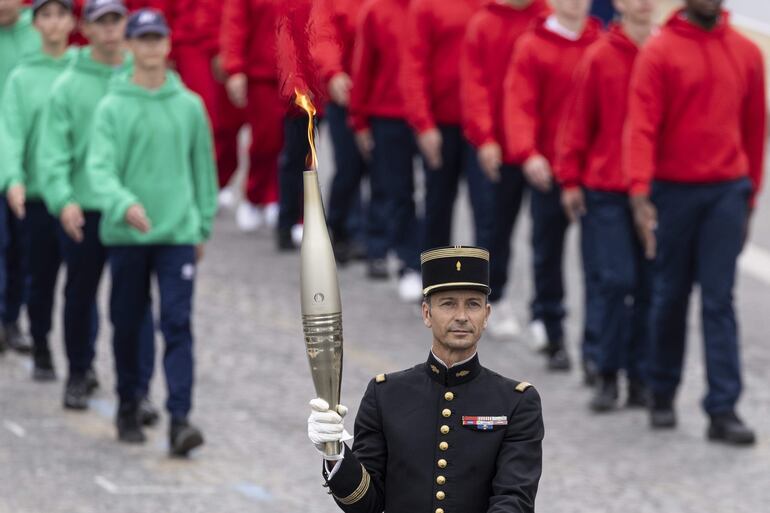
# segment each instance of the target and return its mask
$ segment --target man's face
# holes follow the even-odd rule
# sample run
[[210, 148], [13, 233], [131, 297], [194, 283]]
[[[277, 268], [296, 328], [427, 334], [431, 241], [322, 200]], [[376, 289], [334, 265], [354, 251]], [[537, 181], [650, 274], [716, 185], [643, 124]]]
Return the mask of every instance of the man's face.
[[22, 0], [0, 0], [0, 26], [5, 26], [13, 24], [18, 18], [22, 4]]
[[617, 11], [622, 14], [624, 18], [633, 23], [642, 24], [646, 25], [651, 23], [654, 17], [657, 0], [614, 0], [614, 4]]
[[549, 0], [555, 12], [560, 15], [570, 19], [578, 19], [585, 18], [588, 14], [590, 6], [591, 0]]
[[434, 340], [448, 349], [461, 350], [472, 348], [478, 343], [486, 326], [492, 307], [488, 304], [486, 295], [480, 292], [469, 290], [451, 290], [433, 293], [423, 304], [423, 319], [426, 327], [431, 328]]
[[134, 61], [137, 68], [142, 68], [146, 70], [156, 70], [165, 67], [168, 56], [170, 52], [170, 38], [157, 34], [145, 34], [129, 40], [129, 45], [134, 57]]
[[91, 22], [86, 22], [83, 26], [83, 31], [92, 46], [102, 52], [107, 53], [113, 53], [119, 51], [124, 44], [127, 19], [126, 17], [116, 13], [108, 13]]
[[63, 6], [57, 2], [49, 2], [39, 9], [36, 13], [34, 19], [34, 25], [41, 35], [42, 40], [51, 44], [66, 44], [71, 33], [74, 29], [75, 25], [75, 19], [73, 14]]
[[721, 11], [723, 0], [686, 0], [687, 9], [699, 16], [707, 19], [718, 17]]

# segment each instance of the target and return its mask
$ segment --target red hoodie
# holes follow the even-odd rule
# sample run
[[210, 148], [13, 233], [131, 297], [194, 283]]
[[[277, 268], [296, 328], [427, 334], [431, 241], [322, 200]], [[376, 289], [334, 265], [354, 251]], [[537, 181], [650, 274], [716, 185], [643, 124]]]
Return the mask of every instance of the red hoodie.
[[573, 88], [559, 133], [556, 161], [554, 170], [558, 180], [564, 188], [582, 186], [598, 190], [624, 192], [628, 190], [628, 183], [622, 171], [621, 152], [623, 127], [627, 112], [628, 92], [633, 64], [638, 52], [637, 44], [630, 39], [619, 25], [613, 25], [608, 32], [589, 48], [575, 71]]
[[460, 64], [460, 80], [463, 129], [466, 137], [474, 146], [479, 147], [487, 143], [496, 142], [502, 146], [504, 141], [503, 124], [503, 84], [507, 67], [500, 64], [509, 62], [515, 43], [538, 17], [546, 14], [549, 10], [546, 0], [534, 0], [529, 6], [519, 9], [494, 1], [487, 4], [471, 18], [465, 35]]
[[504, 84], [505, 144], [506, 162], [522, 163], [532, 156], [540, 154], [553, 164], [555, 158], [555, 140], [559, 126], [563, 119], [567, 97], [572, 89], [572, 79], [576, 65], [587, 49], [600, 35], [600, 22], [590, 17], [579, 39], [572, 41], [545, 28], [545, 18], [520, 38], [515, 47]]
[[194, 24], [201, 32], [199, 43], [206, 53], [212, 57], [218, 54], [220, 49], [220, 30], [222, 23], [223, 7], [222, 0], [198, 0], [200, 5], [196, 12]]
[[203, 37], [203, 33], [202, 28], [198, 25], [200, 18], [199, 12], [203, 6], [204, 0], [161, 0], [164, 5], [164, 11], [168, 22], [172, 32], [172, 45], [175, 47], [183, 45], [193, 45], [199, 43]]
[[419, 134], [435, 127], [437, 123], [459, 125], [461, 121], [459, 73], [459, 62], [465, 30], [469, 20], [481, 4], [483, 0], [411, 0], [407, 20], [406, 45], [404, 51], [400, 82], [405, 101], [407, 120]]
[[277, 13], [276, 2], [288, 0], [224, 0], [220, 38], [220, 49], [224, 70], [229, 74], [246, 73], [251, 80], [277, 80], [276, 38], [277, 24]]
[[393, 77], [399, 77], [401, 62], [401, 46], [406, 30], [406, 16], [409, 0], [370, 0], [362, 9], [359, 21], [353, 62], [352, 75], [354, 86], [351, 91], [350, 106], [351, 124], [356, 131], [368, 129], [368, 117], [403, 118], [405, 114], [403, 97], [400, 88], [393, 86]]
[[763, 60], [760, 52], [754, 44], [730, 27], [727, 13], [723, 12], [719, 24], [711, 31], [706, 31], [685, 20], [680, 11], [673, 15], [657, 35], [652, 37], [640, 53], [632, 75], [628, 117], [624, 134], [624, 170], [629, 178], [631, 195], [647, 195], [653, 179], [689, 183], [709, 183], [725, 181], [747, 176], [751, 179], [755, 195], [761, 186], [766, 127], [766, 110]]
[[313, 55], [318, 65], [323, 83], [327, 83], [334, 75], [343, 72], [350, 74], [352, 67], [353, 51], [356, 34], [356, 23], [364, 0], [326, 0], [326, 5], [321, 9], [329, 11], [324, 15], [316, 16], [315, 20], [322, 25], [317, 30], [323, 34], [318, 40], [313, 50]]

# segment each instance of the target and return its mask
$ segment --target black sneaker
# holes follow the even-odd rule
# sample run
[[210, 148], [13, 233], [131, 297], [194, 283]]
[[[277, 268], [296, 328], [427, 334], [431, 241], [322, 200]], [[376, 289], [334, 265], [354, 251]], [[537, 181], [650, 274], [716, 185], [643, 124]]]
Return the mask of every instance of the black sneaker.
[[98, 389], [100, 385], [96, 374], [93, 368], [89, 368], [86, 372], [84, 378], [86, 383], [88, 394], [91, 395]]
[[144, 443], [146, 438], [142, 430], [139, 416], [138, 403], [130, 403], [128, 404], [121, 404], [118, 411], [116, 422], [118, 440], [122, 442], [134, 444]]
[[88, 409], [90, 392], [89, 391], [87, 379], [85, 375], [71, 375], [68, 379], [65, 387], [63, 403], [65, 409], [82, 410]]
[[348, 263], [351, 259], [351, 245], [349, 241], [345, 239], [337, 239], [333, 238], [332, 247], [334, 256], [336, 261], [338, 265], [343, 266]]
[[204, 444], [204, 440], [201, 430], [188, 422], [187, 419], [175, 419], [171, 423], [169, 431], [169, 451], [172, 456], [182, 457], [187, 456], [190, 451]]
[[28, 354], [32, 352], [32, 344], [27, 336], [22, 333], [17, 323], [9, 323], [4, 326], [6, 344], [8, 348], [23, 354]]
[[599, 378], [599, 372], [596, 363], [592, 360], [584, 358], [582, 362], [583, 372], [583, 383], [585, 386], [592, 387], [596, 386]]
[[279, 228], [276, 232], [276, 242], [278, 251], [283, 252], [294, 251], [298, 248], [294, 243], [292, 236], [291, 229], [285, 229]]
[[386, 259], [370, 259], [368, 262], [368, 271], [367, 273], [369, 278], [375, 280], [385, 280], [389, 278], [388, 268]]
[[147, 396], [140, 401], [139, 406], [139, 417], [142, 425], [149, 427], [153, 426], [158, 423], [159, 417], [159, 413]]
[[673, 400], [670, 398], [658, 396], [653, 396], [650, 408], [650, 424], [653, 429], [670, 429], [676, 427], [677, 419], [673, 406]]
[[45, 357], [37, 357], [34, 359], [34, 363], [32, 375], [33, 380], [39, 382], [51, 382], [56, 380], [56, 373], [50, 356]]
[[627, 396], [625, 406], [628, 408], [644, 408], [648, 407], [650, 402], [647, 390], [643, 382], [637, 379], [629, 379], [628, 383]]
[[617, 375], [614, 373], [600, 375], [595, 388], [595, 393], [589, 404], [590, 409], [594, 412], [599, 413], [607, 412], [613, 410], [617, 405], [618, 398], [619, 394], [618, 389]]
[[561, 342], [556, 344], [552, 343], [546, 348], [547, 364], [547, 369], [550, 371], [557, 371], [561, 372], [570, 370], [571, 364], [568, 353]]
[[724, 414], [711, 416], [711, 422], [707, 432], [708, 440], [722, 442], [731, 445], [742, 446], [753, 445], [755, 442], [755, 433], [733, 412]]

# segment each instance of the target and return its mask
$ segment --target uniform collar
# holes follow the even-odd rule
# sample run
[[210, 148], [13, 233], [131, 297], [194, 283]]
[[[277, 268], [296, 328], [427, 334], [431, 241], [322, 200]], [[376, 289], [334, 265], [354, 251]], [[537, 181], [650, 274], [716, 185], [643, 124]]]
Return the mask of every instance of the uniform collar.
[[433, 380], [444, 386], [449, 387], [460, 385], [472, 381], [480, 372], [482, 368], [479, 361], [478, 354], [476, 354], [470, 359], [459, 364], [454, 365], [448, 369], [444, 363], [436, 357], [431, 351], [424, 366], [426, 374]]

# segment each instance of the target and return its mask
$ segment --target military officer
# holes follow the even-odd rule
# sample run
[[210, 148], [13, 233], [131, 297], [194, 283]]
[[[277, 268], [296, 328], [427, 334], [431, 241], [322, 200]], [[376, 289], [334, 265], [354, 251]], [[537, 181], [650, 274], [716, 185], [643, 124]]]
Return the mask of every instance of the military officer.
[[[539, 394], [530, 384], [504, 377], [480, 365], [477, 348], [491, 311], [488, 301], [489, 253], [484, 249], [472, 247], [445, 247], [424, 252], [421, 256], [424, 299], [422, 306], [423, 322], [432, 332], [432, 346], [426, 362], [396, 373], [379, 375], [370, 382], [362, 400], [356, 419], [352, 448], [345, 445], [337, 458], [325, 456], [323, 474], [331, 494], [341, 509], [348, 513], [414, 512], [452, 513], [533, 512], [542, 465], [542, 442], [544, 431]], [[312, 412], [308, 420], [308, 435], [320, 452], [326, 442], [350, 439], [343, 426], [344, 405], [333, 410], [320, 398], [311, 401]]]

